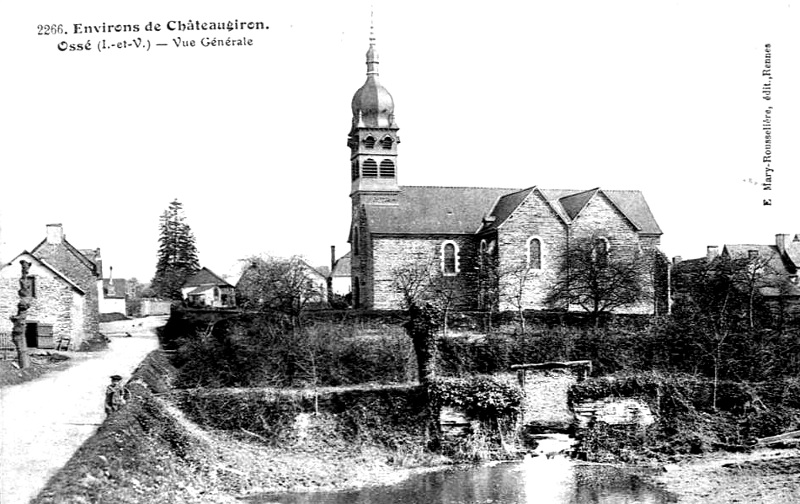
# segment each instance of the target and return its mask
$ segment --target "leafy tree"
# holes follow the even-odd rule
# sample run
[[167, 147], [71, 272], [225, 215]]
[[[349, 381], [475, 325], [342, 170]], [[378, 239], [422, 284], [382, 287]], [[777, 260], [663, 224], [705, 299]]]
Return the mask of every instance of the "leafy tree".
[[294, 328], [298, 329], [302, 327], [302, 315], [311, 304], [325, 302], [325, 290], [324, 283], [314, 282], [315, 271], [298, 256], [287, 259], [254, 256], [248, 259], [236, 288], [237, 294], [237, 303], [243, 308], [288, 318]]
[[653, 272], [652, 268], [653, 258], [650, 254], [636, 250], [623, 250], [609, 249], [607, 241], [594, 237], [589, 238], [576, 239], [566, 252], [566, 256], [557, 273], [556, 281], [547, 299], [548, 304], [555, 307], [566, 307], [575, 305], [592, 314], [597, 327], [601, 315], [620, 308], [632, 306], [644, 300], [647, 292], [652, 284]]
[[194, 235], [185, 220], [182, 204], [175, 198], [160, 217], [160, 229], [158, 257], [155, 275], [151, 283], [151, 288], [157, 296], [169, 299], [181, 300], [181, 287], [190, 276], [200, 269]]

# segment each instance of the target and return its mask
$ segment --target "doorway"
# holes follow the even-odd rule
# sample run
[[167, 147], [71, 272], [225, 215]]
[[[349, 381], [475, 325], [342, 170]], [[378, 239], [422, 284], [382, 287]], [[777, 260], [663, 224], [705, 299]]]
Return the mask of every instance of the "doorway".
[[38, 323], [30, 322], [26, 324], [25, 333], [26, 343], [27, 348], [38, 348]]

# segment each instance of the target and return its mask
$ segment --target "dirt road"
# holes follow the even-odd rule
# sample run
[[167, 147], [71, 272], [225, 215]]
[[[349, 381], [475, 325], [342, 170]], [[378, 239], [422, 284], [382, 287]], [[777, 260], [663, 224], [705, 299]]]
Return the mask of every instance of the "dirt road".
[[27, 503], [38, 493], [52, 475], [63, 466], [86, 439], [92, 435], [105, 418], [103, 403], [105, 390], [111, 374], [121, 374], [125, 380], [147, 354], [158, 346], [154, 328], [165, 323], [165, 318], [150, 318], [101, 324], [101, 331], [111, 337], [110, 349], [79, 359], [66, 370], [49, 374], [35, 381], [0, 389], [0, 504]]

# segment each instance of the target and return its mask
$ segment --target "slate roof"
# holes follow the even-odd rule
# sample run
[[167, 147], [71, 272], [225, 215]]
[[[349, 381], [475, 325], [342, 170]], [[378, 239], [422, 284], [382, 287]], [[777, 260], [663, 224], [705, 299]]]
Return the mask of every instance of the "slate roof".
[[[65, 237], [62, 237], [62, 243], [69, 252], [73, 254], [76, 258], [96, 275], [100, 275], [98, 263], [98, 258], [100, 253], [99, 249], [78, 249], [68, 242]], [[45, 237], [30, 253], [34, 254], [47, 243], [47, 239]]]
[[483, 218], [501, 196], [517, 191], [513, 189], [501, 188], [450, 187], [413, 186], [403, 186], [398, 196], [398, 205], [368, 205], [367, 216], [370, 231], [379, 234], [474, 234], [480, 226]]
[[501, 196], [489, 213], [493, 219], [486, 222], [480, 231], [487, 231], [496, 228], [510, 216], [513, 211], [517, 208], [534, 189], [533, 187]]
[[0, 269], [18, 264], [20, 258], [24, 256], [33, 261], [37, 262], [52, 272], [65, 283], [81, 295], [86, 295], [86, 292], [82, 289], [74, 282], [64, 274], [51, 265], [46, 261], [37, 257], [31, 253], [26, 251], [24, 251], [9, 262], [1, 266]]
[[[596, 189], [595, 191], [600, 192], [606, 196], [642, 233], [651, 234], [662, 234], [662, 231], [658, 225], [641, 191], [635, 190], [614, 190]], [[560, 189], [541, 189], [541, 191], [550, 201], [560, 200], [566, 196], [589, 192], [589, 191], [566, 190]], [[562, 208], [560, 202], [557, 206]], [[575, 203], [571, 199], [569, 203]]]
[[213, 285], [202, 285], [204, 286], [199, 286], [195, 287], [192, 291], [190, 291], [186, 294], [187, 296], [200, 294], [204, 292], [212, 290], [215, 286]]
[[[377, 234], [471, 234], [496, 228], [502, 224], [536, 187], [521, 189], [493, 188], [412, 186], [401, 186], [397, 205], [368, 205], [366, 213], [370, 230]], [[572, 221], [595, 195], [601, 191], [631, 222], [641, 233], [661, 235], [661, 231], [641, 192], [633, 190], [606, 190], [594, 189], [588, 190], [538, 189], [554, 210], [567, 222]], [[486, 215], [491, 215], [495, 219], [482, 223]], [[800, 244], [797, 251], [800, 257]]]
[[579, 213], [598, 191], [598, 189], [597, 188], [573, 194], [562, 196], [558, 201], [570, 220], [574, 220]]
[[727, 255], [733, 259], [744, 259], [749, 257], [750, 251], [756, 251], [759, 258], [769, 260], [766, 264], [771, 273], [781, 275], [789, 275], [790, 273], [787, 269], [784, 261], [779, 252], [778, 247], [774, 245], [752, 244], [724, 244], [722, 254]]
[[187, 279], [182, 288], [203, 286], [210, 285], [230, 287], [234, 287], [229, 283], [204, 266], [196, 273]]

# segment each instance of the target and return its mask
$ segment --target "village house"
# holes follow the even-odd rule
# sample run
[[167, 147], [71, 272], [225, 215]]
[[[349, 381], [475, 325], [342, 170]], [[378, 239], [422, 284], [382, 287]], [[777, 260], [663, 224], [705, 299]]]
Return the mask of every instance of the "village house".
[[65, 275], [49, 263], [25, 251], [0, 268], [0, 337], [3, 348], [12, 346], [10, 337], [13, 327], [11, 316], [16, 315], [19, 298], [20, 279], [22, 271], [20, 261], [26, 261], [31, 264], [29, 274], [31, 281], [31, 304], [27, 313], [25, 333], [26, 343], [29, 348], [39, 348], [48, 349], [78, 346], [84, 339], [84, 317], [87, 293]]
[[[662, 233], [642, 193], [634, 190], [578, 189], [455, 187], [399, 186], [398, 146], [400, 142], [392, 97], [379, 81], [377, 52], [372, 38], [366, 57], [367, 79], [352, 99], [352, 124], [347, 145], [350, 149], [352, 218], [349, 232], [351, 287], [354, 307], [370, 309], [396, 309], [402, 307], [403, 295], [397, 281], [404, 270], [424, 268], [435, 276], [447, 278], [463, 308], [482, 308], [483, 291], [488, 288], [499, 291], [499, 310], [511, 310], [510, 293], [519, 289], [519, 271], [525, 271], [521, 307], [536, 310], [549, 308], [546, 298], [571, 244], [580, 238], [589, 238], [602, 243], [607, 252], [622, 257], [643, 253], [655, 263]], [[664, 313], [668, 308], [667, 281], [665, 276], [644, 284], [649, 285], [646, 301], [619, 311], [635, 313]], [[484, 274], [489, 265], [498, 273], [487, 281]]]
[[99, 334], [99, 300], [102, 296], [101, 264], [100, 249], [78, 249], [67, 241], [61, 224], [51, 224], [46, 226], [46, 238], [31, 251], [23, 253], [0, 269], [0, 333], [10, 332], [9, 317], [16, 313], [18, 300], [19, 280], [21, 273], [19, 260], [26, 258], [32, 263], [31, 272], [35, 295], [35, 310], [30, 311], [26, 333], [28, 340], [35, 348], [41, 344], [50, 348], [62, 340], [71, 341], [72, 348], [78, 348], [82, 342]]
[[223, 308], [230, 308], [235, 307], [235, 291], [234, 286], [204, 266], [198, 271], [187, 279], [181, 289], [182, 298], [186, 301], [189, 306], [196, 307]]
[[671, 292], [673, 301], [680, 301], [682, 297], [689, 296], [695, 283], [703, 281], [704, 272], [717, 260], [745, 260], [751, 267], [757, 279], [756, 285], [759, 295], [774, 307], [783, 306], [791, 313], [800, 315], [800, 285], [798, 285], [798, 273], [800, 269], [800, 234], [775, 234], [775, 245], [763, 244], [725, 244], [721, 247], [714, 245], [708, 245], [705, 257], [685, 260], [678, 255], [672, 259]]
[[113, 267], [109, 267], [109, 278], [102, 278], [102, 295], [99, 300], [100, 304], [99, 310], [101, 314], [118, 313], [123, 315], [127, 315], [128, 282], [125, 279], [113, 277]]
[[332, 245], [331, 250], [331, 270], [328, 277], [328, 289], [329, 293], [340, 296], [345, 296], [351, 292], [351, 261], [350, 252], [337, 259], [335, 257], [335, 249]]

